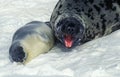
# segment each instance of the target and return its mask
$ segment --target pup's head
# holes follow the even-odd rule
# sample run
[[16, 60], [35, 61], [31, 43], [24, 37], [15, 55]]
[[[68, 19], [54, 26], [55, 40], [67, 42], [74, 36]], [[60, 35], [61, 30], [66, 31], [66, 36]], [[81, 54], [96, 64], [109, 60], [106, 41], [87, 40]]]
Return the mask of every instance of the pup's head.
[[56, 26], [54, 30], [55, 31], [55, 35], [59, 41], [60, 40], [65, 46], [65, 47], [70, 48], [75, 45], [78, 44], [83, 37], [84, 31], [84, 27], [80, 21], [73, 17], [68, 17], [66, 18], [65, 18], [59, 21]]

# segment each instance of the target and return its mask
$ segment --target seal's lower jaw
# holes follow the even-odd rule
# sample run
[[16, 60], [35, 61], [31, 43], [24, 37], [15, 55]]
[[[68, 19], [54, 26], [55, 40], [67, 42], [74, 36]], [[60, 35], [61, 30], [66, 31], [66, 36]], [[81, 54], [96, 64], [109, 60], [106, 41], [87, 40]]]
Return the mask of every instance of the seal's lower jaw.
[[81, 39], [76, 40], [72, 39], [73, 40], [64, 40], [64, 46], [67, 48], [72, 48], [76, 47], [76, 46], [81, 44], [81, 40], [80, 42]]
[[65, 47], [70, 48], [71, 48], [73, 44], [73, 40], [71, 35], [65, 35], [64, 40]]
[[66, 41], [65, 39], [65, 47], [70, 48], [72, 47], [73, 43], [73, 41]]

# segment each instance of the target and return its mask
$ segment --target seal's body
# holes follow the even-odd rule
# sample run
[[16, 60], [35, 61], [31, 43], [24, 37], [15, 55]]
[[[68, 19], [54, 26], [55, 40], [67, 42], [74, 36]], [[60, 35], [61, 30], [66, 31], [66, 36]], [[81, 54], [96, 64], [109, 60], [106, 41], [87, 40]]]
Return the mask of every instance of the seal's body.
[[16, 31], [15, 35], [14, 33], [12, 44], [9, 51], [10, 57], [11, 60], [17, 62], [27, 63], [28, 62], [39, 55], [40, 54], [48, 52], [53, 46], [54, 44], [54, 40], [53, 33], [51, 29], [46, 23], [36, 21], [32, 21], [34, 22], [31, 22], [27, 24], [23, 27]]
[[111, 33], [112, 32], [117, 30], [120, 29], [120, 0], [59, 0], [59, 1], [56, 6], [54, 10], [53, 11], [50, 22], [51, 26], [55, 33], [55, 35], [65, 46], [69, 48], [76, 44], [81, 44], [94, 39]]

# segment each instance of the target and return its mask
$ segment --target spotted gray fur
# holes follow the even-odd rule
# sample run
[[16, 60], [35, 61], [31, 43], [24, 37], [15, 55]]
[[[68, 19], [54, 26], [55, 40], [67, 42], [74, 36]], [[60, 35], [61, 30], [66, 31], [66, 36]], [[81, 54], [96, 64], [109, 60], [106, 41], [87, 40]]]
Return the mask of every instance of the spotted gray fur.
[[60, 20], [61, 20], [67, 17], [72, 16], [78, 18], [83, 25], [85, 29], [84, 36], [82, 40], [82, 42], [86, 42], [99, 37], [103, 37], [102, 36], [110, 34], [110, 33], [119, 29], [120, 29], [120, 0], [59, 0], [59, 1], [54, 9], [54, 10], [51, 17], [50, 22], [51, 23], [53, 30], [54, 28]]

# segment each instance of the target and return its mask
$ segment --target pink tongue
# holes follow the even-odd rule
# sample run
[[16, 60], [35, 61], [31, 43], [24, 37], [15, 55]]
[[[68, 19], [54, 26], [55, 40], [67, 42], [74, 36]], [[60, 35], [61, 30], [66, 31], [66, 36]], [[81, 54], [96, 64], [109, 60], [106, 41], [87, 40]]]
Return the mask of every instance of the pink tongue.
[[71, 36], [70, 35], [66, 35], [65, 38], [65, 46], [68, 48], [72, 47], [73, 41]]

